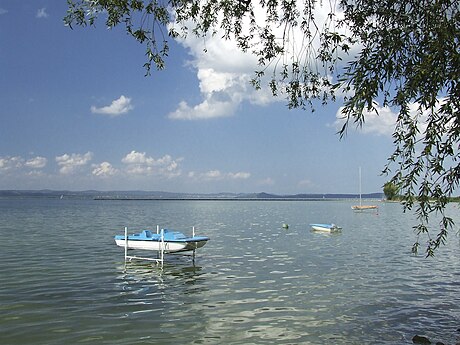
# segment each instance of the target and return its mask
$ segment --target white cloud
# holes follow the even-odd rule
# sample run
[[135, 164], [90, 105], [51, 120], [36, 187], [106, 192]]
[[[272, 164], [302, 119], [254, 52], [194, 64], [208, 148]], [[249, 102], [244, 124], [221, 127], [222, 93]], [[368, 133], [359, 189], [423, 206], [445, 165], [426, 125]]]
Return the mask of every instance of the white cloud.
[[40, 170], [32, 170], [26, 173], [26, 175], [27, 177], [32, 178], [39, 178], [48, 176], [42, 171]]
[[389, 107], [377, 107], [378, 111], [378, 115], [374, 112], [365, 112], [365, 123], [362, 129], [363, 133], [374, 133], [379, 135], [390, 136], [393, 134], [395, 127], [397, 118], [397, 114], [392, 111]]
[[[40, 169], [46, 166], [47, 162], [46, 158], [38, 156], [30, 159], [26, 161], [25, 159], [19, 156], [8, 156], [4, 157], [0, 157], [0, 172], [6, 172], [13, 171], [25, 168], [34, 169]], [[30, 170], [29, 172], [26, 174], [30, 174]]]
[[[391, 137], [394, 131], [396, 123], [397, 118], [397, 114], [388, 107], [380, 107], [377, 103], [376, 107], [378, 114], [374, 112], [370, 111], [363, 111], [365, 122], [360, 130], [364, 133], [381, 135]], [[336, 115], [336, 119], [334, 125], [339, 131], [345, 122], [345, 118], [341, 112], [343, 107], [338, 109]], [[349, 124], [349, 128], [353, 128], [353, 124], [351, 121]]]
[[162, 157], [157, 159], [147, 156], [145, 152], [138, 152], [133, 150], [124, 157], [122, 159], [122, 163], [127, 164], [126, 172], [131, 175], [150, 175], [155, 174], [163, 177], [170, 178], [181, 175], [179, 164], [182, 158], [173, 159], [170, 155], [165, 155]]
[[108, 115], [112, 117], [118, 116], [126, 113], [133, 109], [133, 107], [131, 104], [131, 98], [121, 95], [118, 99], [114, 100], [110, 105], [101, 107], [99, 108], [95, 106], [91, 106], [91, 112], [94, 113]]
[[46, 8], [42, 8], [37, 11], [36, 18], [48, 18], [49, 15], [48, 14], [46, 11]]
[[145, 152], [138, 152], [134, 150], [129, 153], [123, 158], [122, 157], [122, 162], [126, 164], [143, 164], [148, 166], [152, 166], [157, 165], [157, 161], [152, 157], [148, 157]]
[[[381, 107], [377, 102], [375, 106], [378, 113], [370, 111], [363, 111], [364, 119], [364, 123], [360, 130], [364, 133], [381, 135], [391, 137], [394, 132], [397, 120], [398, 114], [388, 107]], [[409, 113], [412, 118], [418, 117], [417, 122], [420, 137], [425, 133], [430, 112], [428, 109], [424, 109], [421, 114], [419, 113], [420, 109], [420, 104], [416, 102], [409, 104]], [[337, 111], [334, 125], [337, 130], [341, 129], [345, 121], [342, 112], [343, 106]], [[445, 101], [445, 98], [439, 98], [435, 110], [437, 112]], [[351, 121], [349, 128], [353, 128], [353, 124]]]
[[201, 176], [206, 179], [219, 179], [223, 178], [223, 174], [218, 170], [211, 170], [213, 171], [209, 171], [202, 174]]
[[7, 157], [0, 157], [0, 172], [5, 171], [3, 172], [14, 170], [22, 167], [24, 162], [24, 159], [19, 156], [15, 156], [11, 157], [9, 156], [5, 156]]
[[86, 165], [91, 161], [93, 154], [92, 152], [88, 152], [85, 154], [65, 154], [61, 156], [57, 156], [55, 159], [60, 168], [59, 170], [61, 174], [71, 174], [75, 172], [79, 168]]
[[222, 34], [217, 34], [205, 40], [190, 33], [186, 38], [179, 41], [190, 53], [192, 57], [190, 64], [196, 69], [202, 100], [199, 104], [191, 105], [182, 100], [177, 109], [167, 116], [172, 119], [183, 119], [187, 120], [204, 119], [232, 116], [239, 104], [244, 101], [259, 104], [265, 104], [275, 100], [265, 91], [257, 91], [249, 84], [257, 65], [257, 59], [253, 54], [241, 52], [234, 41], [222, 39]]
[[[190, 65], [196, 68], [202, 100], [199, 104], [189, 104], [183, 100], [176, 109], [167, 116], [172, 119], [183, 119], [187, 120], [216, 118], [233, 115], [238, 106], [245, 101], [254, 104], [263, 105], [284, 99], [273, 97], [267, 85], [263, 83], [261, 90], [255, 90], [250, 81], [254, 75], [254, 71], [261, 69], [258, 65], [258, 58], [250, 52], [245, 53], [240, 50], [234, 40], [223, 39], [223, 34], [220, 30], [214, 35], [210, 35], [204, 39], [191, 33], [194, 24], [186, 23], [190, 31], [185, 39], [179, 38], [179, 42], [189, 51], [192, 58]], [[282, 62], [288, 62], [297, 57], [301, 63], [311, 64], [312, 68], [316, 68], [315, 52], [311, 54], [304, 49], [305, 37], [298, 27], [284, 32], [285, 26], [273, 28], [272, 30], [280, 43], [283, 36], [286, 40], [285, 48], [286, 52]], [[322, 27], [322, 23], [331, 22], [329, 15], [331, 10], [329, 5], [318, 5], [315, 9], [315, 15], [317, 27]], [[265, 12], [257, 2], [254, 6], [254, 11], [261, 27], [265, 26]], [[260, 48], [260, 42], [256, 37], [250, 44], [256, 49]], [[319, 47], [319, 35], [314, 35], [313, 47]], [[268, 66], [267, 75], [271, 75], [272, 70]], [[243, 24], [243, 30], [247, 30], [248, 25]], [[302, 6], [303, 2], [298, 0], [298, 6]], [[337, 17], [341, 16], [340, 12], [336, 11]]]
[[47, 159], [44, 157], [37, 156], [26, 161], [24, 165], [29, 168], [36, 169], [44, 168], [45, 167], [47, 163]]
[[103, 177], [108, 177], [116, 175], [119, 171], [113, 167], [109, 162], [103, 162], [98, 165], [96, 165], [96, 164], [92, 166], [93, 168], [92, 173], [94, 176]]
[[222, 117], [231, 116], [234, 111], [235, 104], [231, 102], [220, 102], [212, 99], [212, 93], [209, 99], [205, 100], [201, 103], [192, 107], [185, 102], [184, 101], [180, 102], [178, 109], [168, 115], [169, 119], [189, 120], [206, 119]]
[[247, 172], [239, 172], [235, 173], [228, 173], [229, 178], [234, 179], [246, 179], [250, 178], [251, 174]]

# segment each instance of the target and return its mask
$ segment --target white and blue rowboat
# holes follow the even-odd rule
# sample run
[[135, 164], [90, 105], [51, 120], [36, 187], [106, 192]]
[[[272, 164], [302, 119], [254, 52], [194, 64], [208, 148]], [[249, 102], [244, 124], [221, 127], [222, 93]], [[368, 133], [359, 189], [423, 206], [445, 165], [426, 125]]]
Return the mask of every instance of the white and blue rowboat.
[[312, 230], [320, 232], [340, 232], [342, 229], [342, 227], [340, 227], [334, 224], [310, 224], [310, 225], [312, 228]]
[[158, 233], [154, 233], [149, 230], [144, 230], [139, 233], [132, 234], [125, 237], [125, 235], [115, 235], [115, 241], [118, 246], [123, 247], [127, 246], [127, 249], [135, 249], [146, 250], [161, 251], [168, 253], [191, 251], [203, 247], [210, 238], [206, 236], [195, 236], [189, 237], [178, 231], [165, 229], [161, 229]]

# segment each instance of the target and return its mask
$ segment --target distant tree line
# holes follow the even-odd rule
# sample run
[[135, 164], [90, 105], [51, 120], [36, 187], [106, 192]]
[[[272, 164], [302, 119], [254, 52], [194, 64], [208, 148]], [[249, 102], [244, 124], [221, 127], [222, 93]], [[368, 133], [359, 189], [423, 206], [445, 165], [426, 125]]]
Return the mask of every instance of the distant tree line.
[[[386, 200], [393, 201], [402, 201], [404, 200], [404, 196], [400, 194], [400, 190], [396, 184], [390, 181], [390, 182], [385, 183], [383, 187], [383, 192], [385, 196]], [[448, 202], [460, 202], [460, 196], [455, 196], [457, 197], [450, 197], [448, 198]], [[414, 198], [415, 201], [418, 198]]]

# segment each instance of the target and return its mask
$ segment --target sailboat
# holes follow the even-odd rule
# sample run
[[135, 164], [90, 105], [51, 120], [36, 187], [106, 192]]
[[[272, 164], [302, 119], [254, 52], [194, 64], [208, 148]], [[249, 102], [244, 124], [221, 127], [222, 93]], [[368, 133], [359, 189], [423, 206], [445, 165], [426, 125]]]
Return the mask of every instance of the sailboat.
[[353, 205], [351, 208], [354, 210], [358, 211], [372, 209], [376, 209], [379, 207], [376, 205], [362, 205], [361, 188], [361, 166], [359, 169], [359, 205]]

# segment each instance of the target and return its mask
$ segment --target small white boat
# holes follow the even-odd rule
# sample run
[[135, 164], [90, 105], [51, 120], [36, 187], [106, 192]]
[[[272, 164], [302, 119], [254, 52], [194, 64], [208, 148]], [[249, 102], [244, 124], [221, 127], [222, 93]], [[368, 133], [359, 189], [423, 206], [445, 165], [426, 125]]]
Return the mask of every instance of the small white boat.
[[312, 230], [320, 232], [340, 232], [342, 229], [342, 227], [340, 227], [334, 224], [310, 224], [310, 225], [312, 228]]
[[144, 250], [161, 251], [165, 253], [170, 253], [190, 251], [203, 247], [210, 238], [206, 236], [196, 236], [188, 237], [181, 232], [167, 229], [161, 229], [157, 234], [149, 230], [144, 230], [139, 233], [137, 233], [130, 235], [115, 235], [115, 241], [118, 246], [123, 247], [127, 246], [127, 249], [137, 249]]

